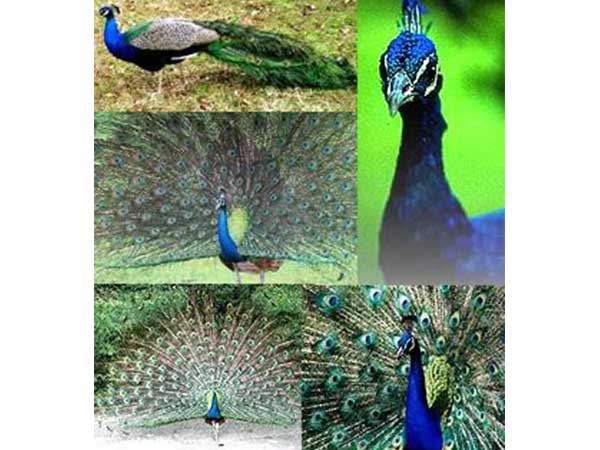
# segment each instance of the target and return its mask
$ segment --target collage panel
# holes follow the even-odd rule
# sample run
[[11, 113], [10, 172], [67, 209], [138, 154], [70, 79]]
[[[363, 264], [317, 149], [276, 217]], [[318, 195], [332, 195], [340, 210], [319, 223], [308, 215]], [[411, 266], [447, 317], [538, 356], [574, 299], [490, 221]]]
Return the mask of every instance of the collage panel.
[[95, 288], [95, 434], [97, 439], [121, 448], [139, 443], [147, 445], [158, 440], [167, 448], [221, 448], [256, 450], [299, 450], [301, 445], [299, 381], [301, 344], [300, 323], [302, 300], [301, 290], [293, 286], [158, 285], [144, 286], [102, 285]]
[[359, 30], [358, 58], [360, 66], [358, 112], [359, 279], [362, 283], [455, 284], [504, 284], [504, 12], [504, 0], [463, 1], [443, 0], [361, 0], [358, 7]]
[[293, 0], [239, 0], [226, 2], [215, 0], [147, 0], [125, 1], [117, 5], [94, 0], [97, 15], [94, 26], [95, 54], [95, 111], [356, 111], [356, 0], [316, 0], [299, 4]]
[[505, 445], [504, 336], [504, 288], [488, 286], [351, 286], [332, 289], [310, 288], [303, 328], [304, 344], [302, 360], [302, 393], [303, 449], [310, 450], [501, 450]]
[[356, 283], [356, 147], [355, 114], [347, 113], [97, 113], [95, 148], [95, 257], [96, 283]]

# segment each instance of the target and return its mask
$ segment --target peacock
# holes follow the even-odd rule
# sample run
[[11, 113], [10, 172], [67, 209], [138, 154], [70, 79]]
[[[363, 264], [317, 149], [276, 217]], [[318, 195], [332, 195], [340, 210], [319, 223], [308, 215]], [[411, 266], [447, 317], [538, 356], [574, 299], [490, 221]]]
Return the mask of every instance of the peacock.
[[123, 431], [139, 428], [151, 428], [172, 423], [194, 419], [201, 419], [212, 428], [214, 440], [218, 442], [220, 430], [231, 420], [268, 425], [288, 426], [300, 421], [299, 362], [299, 347], [293, 330], [279, 319], [266, 317], [257, 309], [251, 299], [241, 299], [237, 301], [219, 301], [204, 297], [199, 299], [190, 291], [190, 301], [185, 309], [177, 311], [158, 310], [163, 316], [158, 325], [148, 328], [141, 337], [133, 338], [109, 369], [110, 383], [106, 393], [97, 399], [98, 413], [107, 424], [116, 421]]
[[[356, 85], [356, 72], [347, 59], [320, 55], [305, 43], [281, 34], [257, 30], [251, 27], [220, 21], [192, 20], [173, 18], [159, 19], [139, 24], [125, 31], [119, 31], [116, 16], [121, 12], [117, 5], [104, 5], [99, 10], [99, 14], [105, 18], [104, 41], [109, 52], [115, 57], [151, 72], [158, 72], [166, 66], [176, 64], [199, 53], [206, 53], [221, 61], [238, 67], [257, 82], [282, 87], [292, 86], [331, 89], [347, 88]], [[159, 74], [159, 93], [162, 79]]]
[[425, 9], [419, 0], [404, 0], [401, 32], [389, 45], [379, 61], [383, 92], [391, 114], [401, 113], [403, 125], [400, 149], [395, 172], [380, 231], [380, 264], [387, 283], [475, 283], [504, 284], [504, 209], [470, 219], [453, 193], [445, 176], [442, 155], [442, 136], [447, 127], [441, 112], [440, 94], [443, 79], [435, 46], [432, 40], [426, 36], [427, 27], [423, 26], [422, 19]]
[[306, 318], [303, 324], [304, 345], [302, 363], [303, 448], [309, 450], [451, 450], [504, 450], [504, 288], [488, 286], [443, 286], [358, 286], [312, 289]]
[[353, 280], [356, 276], [356, 162], [355, 117], [350, 113], [156, 113], [124, 114], [96, 114], [95, 165], [95, 210], [96, 264], [99, 268], [136, 268], [209, 257], [217, 258], [240, 279], [240, 273], [258, 274], [264, 283], [265, 273], [278, 271], [287, 260], [318, 271], [317, 278], [332, 281]]

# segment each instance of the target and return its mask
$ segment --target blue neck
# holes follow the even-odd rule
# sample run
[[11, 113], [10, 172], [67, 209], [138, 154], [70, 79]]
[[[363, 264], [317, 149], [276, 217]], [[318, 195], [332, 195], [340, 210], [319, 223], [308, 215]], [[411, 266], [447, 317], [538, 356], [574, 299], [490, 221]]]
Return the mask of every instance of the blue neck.
[[426, 389], [420, 350], [417, 341], [415, 347], [411, 353], [411, 363], [406, 401], [405, 428], [405, 434], [406, 450], [442, 450], [443, 445], [443, 441], [440, 416], [436, 411], [429, 409], [427, 402]]
[[237, 245], [231, 236], [228, 228], [227, 207], [220, 207], [218, 211], [218, 216], [217, 231], [219, 243], [221, 251], [220, 255], [226, 262], [240, 262], [244, 260], [239, 253]]
[[122, 33], [119, 31], [116, 16], [112, 15], [107, 17], [104, 32], [104, 41], [107, 48], [113, 56], [126, 61], [132, 61], [136, 56], [136, 52], [135, 48], [129, 45], [126, 41]]
[[404, 280], [425, 281], [432, 283], [447, 283], [455, 277], [444, 253], [448, 243], [460, 236], [470, 234], [470, 223], [462, 207], [453, 194], [445, 176], [442, 158], [442, 136], [447, 126], [442, 116], [439, 95], [434, 95], [430, 98], [409, 103], [401, 108], [403, 126], [401, 144], [394, 177], [384, 216], [380, 237], [380, 263], [388, 283]]
[[431, 172], [430, 176], [443, 180], [443, 184], [447, 185], [444, 174], [442, 156], [442, 137], [447, 127], [441, 112], [441, 103], [438, 95], [433, 95], [432, 97], [406, 104], [401, 109], [401, 113], [403, 125], [400, 151], [394, 183], [396, 189], [400, 188], [406, 180], [407, 175], [419, 166], [426, 166]]
[[206, 417], [208, 419], [215, 420], [219, 420], [223, 418], [220, 411], [217, 399], [217, 396], [215, 392], [213, 392], [212, 400], [210, 409], [209, 410]]

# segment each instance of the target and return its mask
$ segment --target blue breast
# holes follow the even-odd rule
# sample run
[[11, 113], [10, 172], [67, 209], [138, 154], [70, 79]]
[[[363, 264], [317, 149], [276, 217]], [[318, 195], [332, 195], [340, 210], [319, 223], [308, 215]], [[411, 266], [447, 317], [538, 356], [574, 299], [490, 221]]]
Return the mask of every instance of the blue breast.
[[424, 375], [421, 361], [420, 350], [417, 348], [411, 355], [411, 366], [410, 370], [406, 405], [405, 436], [406, 450], [442, 450], [443, 446], [443, 438], [441, 426], [441, 419], [439, 415], [436, 411], [430, 409], [427, 404]]
[[223, 260], [230, 263], [241, 262], [245, 260], [240, 254], [236, 243], [231, 236], [228, 229], [227, 212], [226, 208], [219, 208], [217, 228], [218, 239], [221, 251], [220, 255]]
[[213, 393], [212, 399], [211, 406], [206, 416], [207, 419], [214, 420], [220, 420], [223, 418], [220, 411], [217, 399], [217, 395]]

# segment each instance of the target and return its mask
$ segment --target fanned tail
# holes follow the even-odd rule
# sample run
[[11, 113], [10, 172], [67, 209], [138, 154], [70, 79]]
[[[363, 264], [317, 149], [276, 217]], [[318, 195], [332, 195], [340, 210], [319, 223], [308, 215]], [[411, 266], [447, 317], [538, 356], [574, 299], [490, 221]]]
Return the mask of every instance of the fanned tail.
[[262, 316], [248, 304], [248, 298], [225, 304], [210, 300], [199, 301], [199, 306], [191, 303], [185, 312], [175, 314], [167, 311], [160, 325], [148, 330], [147, 335], [131, 343], [127, 353], [115, 362], [111, 369], [111, 386], [107, 395], [98, 401], [100, 411], [109, 416], [116, 416], [124, 427], [152, 427], [184, 420], [207, 417], [207, 396], [214, 392], [218, 397], [223, 418], [262, 424], [289, 425], [299, 420], [299, 407], [297, 357], [295, 338], [286, 328], [272, 319]]
[[306, 44], [302, 42], [281, 34], [261, 31], [254, 28], [220, 21], [196, 21], [202, 26], [216, 31], [221, 35], [221, 39], [209, 45], [204, 51], [222, 61], [236, 66], [258, 81], [282, 87], [309, 87], [327, 89], [347, 88], [356, 85], [356, 72], [347, 59], [320, 55]]
[[396, 359], [396, 340], [403, 331], [402, 317], [415, 317], [413, 333], [419, 341], [424, 365], [428, 406], [438, 411], [442, 420], [445, 449], [478, 450], [496, 450], [504, 448], [504, 288], [483, 286], [399, 286], [395, 287], [341, 287], [334, 290], [313, 289], [303, 327], [304, 345], [302, 362], [303, 426], [303, 448], [310, 450], [383, 450], [403, 448], [405, 403], [410, 361]]
[[104, 114], [96, 117], [95, 161], [96, 243], [96, 266], [106, 268], [134, 268], [194, 259], [219, 256], [215, 203], [220, 191], [224, 190], [228, 199], [231, 228], [241, 253], [248, 258], [293, 261], [310, 266], [331, 267], [331, 277], [354, 277], [356, 263], [356, 184], [354, 178], [356, 167], [355, 115], [347, 113], [263, 113], [241, 114], [213, 113], [207, 114], [157, 113], [153, 114]]

